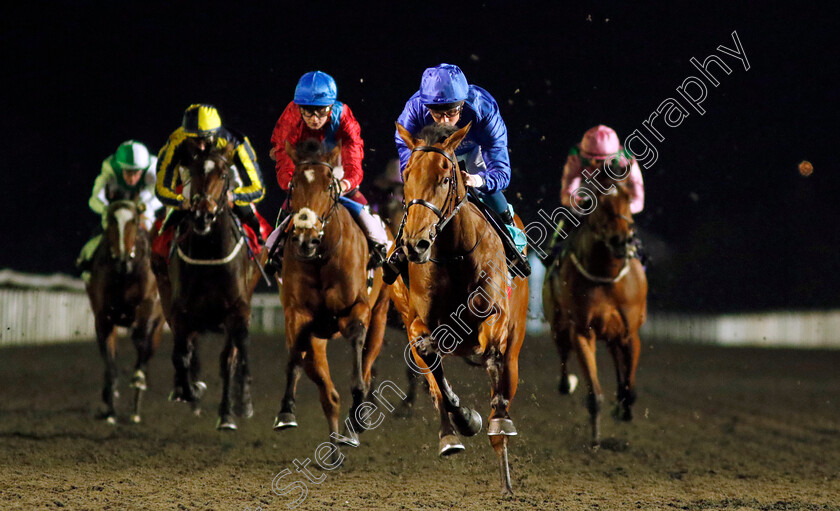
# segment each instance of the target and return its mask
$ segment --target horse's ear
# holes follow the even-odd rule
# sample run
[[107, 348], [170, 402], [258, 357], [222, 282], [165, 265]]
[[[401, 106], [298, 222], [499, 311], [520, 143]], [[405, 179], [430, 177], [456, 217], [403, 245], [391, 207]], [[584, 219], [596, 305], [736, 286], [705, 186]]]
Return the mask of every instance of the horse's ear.
[[332, 165], [336, 165], [339, 160], [341, 152], [341, 141], [339, 140], [336, 144], [334, 148], [327, 154], [327, 162]]
[[469, 131], [471, 127], [472, 122], [469, 122], [466, 126], [454, 133], [444, 141], [443, 145], [443, 149], [448, 152], [453, 151], [461, 142], [465, 137]]
[[413, 150], [417, 145], [417, 141], [406, 128], [402, 126], [399, 122], [395, 122], [399, 136], [406, 144], [409, 150]]
[[285, 150], [286, 154], [290, 157], [293, 162], [297, 163], [298, 159], [297, 153], [295, 149], [292, 145], [287, 139], [285, 142]]
[[146, 210], [146, 204], [143, 202], [138, 202], [136, 203], [137, 207], [137, 210], [139, 214], [143, 214]]

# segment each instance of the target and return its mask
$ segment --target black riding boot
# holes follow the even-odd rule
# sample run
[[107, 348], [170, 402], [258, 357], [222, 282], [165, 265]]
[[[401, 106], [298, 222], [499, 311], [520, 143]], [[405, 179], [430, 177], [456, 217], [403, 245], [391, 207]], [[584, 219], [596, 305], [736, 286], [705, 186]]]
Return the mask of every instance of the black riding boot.
[[400, 275], [403, 275], [403, 280], [408, 286], [408, 259], [402, 247], [397, 247], [392, 254], [384, 264], [383, 267], [383, 279], [385, 283], [389, 285], [393, 284]]
[[387, 246], [384, 244], [376, 242], [368, 238], [368, 244], [370, 256], [367, 267], [369, 270], [378, 268], [383, 265], [387, 257]]
[[265, 241], [262, 236], [260, 223], [252, 207], [250, 206], [235, 206], [233, 210], [241, 222], [249, 227], [253, 230], [260, 245], [264, 245]]
[[[519, 274], [525, 277], [529, 276], [531, 272], [530, 264], [524, 254], [519, 251], [510, 235], [505, 227], [505, 232], [501, 234], [503, 244], [505, 248], [506, 258], [510, 262], [511, 266], [517, 269]], [[510, 211], [507, 209], [498, 215], [506, 225], [515, 226], [514, 219]]]
[[278, 235], [276, 240], [273, 246], [269, 247], [269, 255], [264, 267], [266, 274], [270, 277], [276, 274], [279, 274], [282, 269], [282, 262], [284, 248], [288, 233], [285, 228], [291, 217], [288, 212], [281, 210], [277, 221], [276, 228], [284, 229]]

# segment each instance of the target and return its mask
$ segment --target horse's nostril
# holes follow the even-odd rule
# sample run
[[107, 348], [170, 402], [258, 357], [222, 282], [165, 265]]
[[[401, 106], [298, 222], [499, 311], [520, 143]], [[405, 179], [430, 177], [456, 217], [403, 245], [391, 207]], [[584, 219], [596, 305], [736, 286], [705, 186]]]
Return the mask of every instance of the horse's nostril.
[[321, 242], [321, 239], [319, 238], [313, 238], [308, 242], [313, 246], [319, 246]]
[[610, 237], [609, 242], [612, 246], [617, 247], [621, 245], [621, 238], [617, 235], [613, 235], [615, 236]]
[[429, 249], [431, 246], [431, 242], [428, 240], [422, 239], [418, 241], [417, 241], [414, 248], [416, 253], [422, 253]]

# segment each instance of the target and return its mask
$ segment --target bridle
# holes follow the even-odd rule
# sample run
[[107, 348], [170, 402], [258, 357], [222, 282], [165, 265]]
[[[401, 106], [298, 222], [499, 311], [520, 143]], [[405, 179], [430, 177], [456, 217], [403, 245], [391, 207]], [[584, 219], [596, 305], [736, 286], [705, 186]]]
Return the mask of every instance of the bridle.
[[[205, 193], [196, 193], [191, 196], [190, 203], [191, 221], [195, 221], [194, 217], [197, 212], [197, 206], [201, 203], [205, 201], [215, 205], [215, 208], [209, 219], [209, 224], [215, 223], [220, 212], [227, 213], [232, 215], [232, 211], [227, 206], [227, 193], [230, 187], [231, 177], [231, 171], [226, 160], [222, 158], [225, 164], [225, 170], [223, 175], [224, 183], [221, 193], [218, 200]], [[180, 259], [189, 264], [200, 266], [215, 266], [227, 264], [233, 260], [245, 244], [245, 237], [239, 228], [234, 227], [235, 234], [238, 235], [238, 239], [232, 250], [225, 256], [221, 258], [211, 259], [197, 259], [190, 256], [184, 252], [179, 243], [186, 235], [189, 231], [174, 241], [176, 252]], [[238, 222], [234, 216], [234, 226], [238, 226]]]
[[630, 261], [635, 255], [635, 248], [632, 244], [634, 227], [635, 223], [633, 219], [622, 214], [616, 215], [628, 222], [629, 228], [629, 234], [625, 237], [623, 245], [625, 254], [621, 255], [616, 254], [615, 248], [609, 241], [603, 233], [592, 231], [591, 235], [592, 239], [603, 242], [614, 259], [623, 259], [623, 264], [617, 275], [613, 277], [603, 277], [594, 275], [585, 269], [583, 265], [578, 259], [572, 250], [570, 254], [570, 260], [581, 275], [593, 282], [605, 284], [612, 284], [617, 282], [624, 278], [630, 270]]
[[[433, 212], [439, 221], [430, 228], [429, 241], [433, 244], [436, 237], [457, 214], [468, 198], [468, 192], [461, 198], [458, 188], [458, 165], [455, 157], [439, 148], [431, 146], [417, 146], [411, 152], [431, 152], [441, 154], [453, 164], [450, 173], [449, 189], [443, 205], [439, 208], [432, 203], [420, 198], [414, 199], [407, 203], [404, 208], [404, 213], [397, 238], [397, 244], [401, 241], [403, 230], [406, 223], [410, 206], [419, 205], [425, 207]], [[449, 213], [443, 212], [449, 208]]]
[[[337, 209], [341, 195], [340, 190], [340, 181], [334, 176], [334, 166], [327, 162], [315, 160], [306, 160], [295, 163], [295, 172], [300, 167], [306, 165], [323, 166], [329, 168], [331, 181], [328, 188], [331, 204], [327, 212], [323, 217], [313, 212], [320, 225], [317, 236], [319, 238], [323, 237], [327, 225]], [[305, 257], [298, 254], [294, 255], [297, 259], [305, 261], [320, 259], [324, 256], [321, 252], [316, 251], [313, 256]], [[290, 214], [291, 218], [286, 227], [286, 232], [294, 230], [294, 217], [300, 211], [294, 211]], [[291, 203], [291, 198], [294, 191], [294, 184], [290, 184], [289, 191], [289, 203]], [[341, 241], [341, 237], [339, 237], [339, 245]]]

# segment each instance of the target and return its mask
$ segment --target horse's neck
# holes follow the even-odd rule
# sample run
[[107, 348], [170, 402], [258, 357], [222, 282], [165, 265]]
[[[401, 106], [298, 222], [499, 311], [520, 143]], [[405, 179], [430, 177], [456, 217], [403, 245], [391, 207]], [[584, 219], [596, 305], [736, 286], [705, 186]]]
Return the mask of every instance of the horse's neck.
[[438, 238], [433, 246], [442, 257], [459, 254], [470, 251], [474, 247], [479, 236], [483, 218], [475, 207], [467, 202], [461, 209], [452, 219], [447, 227], [439, 234]]
[[573, 251], [576, 257], [583, 267], [591, 273], [598, 275], [611, 275], [617, 273], [623, 264], [624, 260], [613, 256], [607, 246], [603, 243], [598, 243], [588, 225], [577, 237], [573, 242]]
[[208, 234], [204, 235], [199, 235], [193, 232], [192, 222], [183, 222], [181, 225], [181, 230], [184, 242], [188, 243], [193, 250], [198, 250], [209, 255], [217, 252], [227, 254], [238, 241], [239, 237], [237, 234], [240, 230], [234, 218], [232, 211], [225, 209], [219, 213]]

